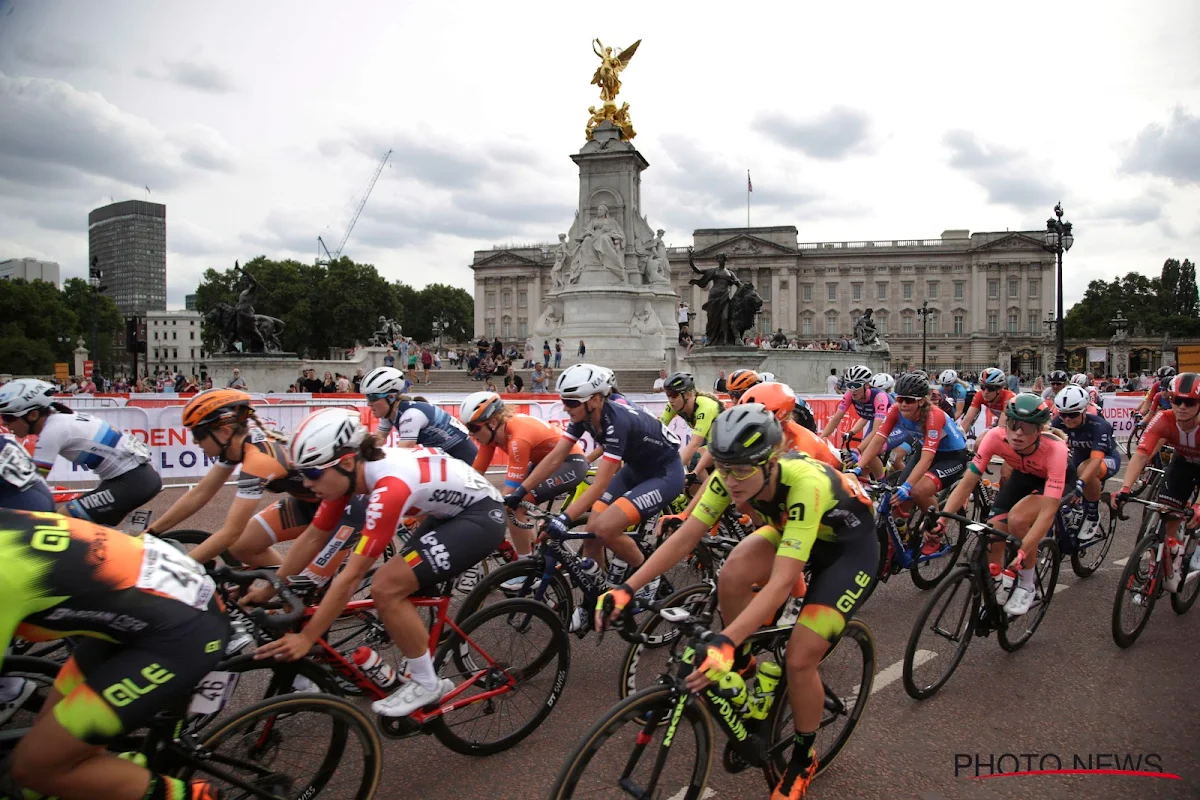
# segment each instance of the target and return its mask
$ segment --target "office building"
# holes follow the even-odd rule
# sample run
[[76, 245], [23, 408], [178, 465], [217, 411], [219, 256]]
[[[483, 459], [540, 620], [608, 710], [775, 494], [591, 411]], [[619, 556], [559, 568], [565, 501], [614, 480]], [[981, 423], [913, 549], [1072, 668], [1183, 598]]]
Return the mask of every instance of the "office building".
[[143, 316], [149, 311], [162, 311], [166, 309], [166, 205], [133, 200], [115, 203], [89, 212], [89, 263], [98, 258], [98, 268], [103, 271], [104, 294], [112, 297], [122, 314], [128, 316]]
[[13, 279], [23, 279], [30, 282], [40, 280], [54, 284], [57, 288], [61, 289], [60, 270], [59, 264], [55, 262], [43, 261], [31, 258], [19, 258], [0, 261], [0, 280]]

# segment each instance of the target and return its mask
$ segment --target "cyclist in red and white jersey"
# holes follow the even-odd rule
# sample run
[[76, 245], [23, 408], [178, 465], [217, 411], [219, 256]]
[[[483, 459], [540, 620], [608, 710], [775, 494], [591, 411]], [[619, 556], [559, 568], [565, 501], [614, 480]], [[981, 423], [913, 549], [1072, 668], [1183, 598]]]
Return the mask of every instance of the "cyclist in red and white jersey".
[[1015, 397], [1014, 393], [1005, 387], [1005, 373], [997, 368], [986, 368], [979, 375], [980, 390], [974, 393], [968, 409], [961, 421], [962, 430], [969, 434], [982, 409], [986, 407], [990, 415], [984, 418], [989, 427], [1003, 427], [1005, 420], [1004, 411], [1009, 401]]
[[[1088, 374], [1078, 373], [1071, 377], [1071, 383], [1084, 389], [1088, 394], [1089, 401], [1093, 409], [1099, 409], [1101, 405], [1101, 400], [1099, 392], [1093, 383]], [[1089, 413], [1097, 413], [1096, 411], [1089, 409]]]
[[1161, 367], [1158, 371], [1156, 379], [1133, 415], [1135, 423], [1144, 421], [1145, 426], [1149, 426], [1158, 412], [1170, 410], [1171, 406], [1169, 395], [1171, 382], [1176, 375], [1176, 369], [1170, 365]]
[[[368, 572], [401, 527], [404, 517], [422, 517], [400, 554], [383, 565], [374, 576], [371, 591], [388, 634], [406, 658], [413, 680], [371, 707], [380, 716], [402, 717], [445, 696], [454, 686], [450, 680], [437, 678], [428, 647], [429, 633], [409, 597], [449, 581], [486, 557], [500, 545], [505, 535], [505, 512], [500, 493], [470, 466], [440, 450], [425, 448], [381, 448], [374, 437], [369, 437], [356, 412], [331, 407], [310, 414], [298, 426], [291, 441], [291, 457], [308, 487], [324, 501], [313, 526], [321, 529], [335, 521], [354, 494], [370, 494], [365, 529], [345, 568], [332, 582], [317, 611], [300, 633], [290, 634], [257, 650], [256, 658], [301, 659], [340, 614]], [[324, 542], [303, 537], [293, 547], [315, 546], [311, 554]]]

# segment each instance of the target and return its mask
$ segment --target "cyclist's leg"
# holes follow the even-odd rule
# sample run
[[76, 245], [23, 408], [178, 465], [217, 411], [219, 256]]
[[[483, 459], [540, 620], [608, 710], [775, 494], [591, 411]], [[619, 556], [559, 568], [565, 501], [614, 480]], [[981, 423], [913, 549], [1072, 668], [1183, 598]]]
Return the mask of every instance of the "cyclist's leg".
[[142, 464], [117, 477], [103, 481], [93, 490], [67, 503], [64, 509], [65, 514], [109, 527], [117, 527], [129, 513], [154, 499], [162, 489], [161, 475], [149, 464]]
[[13, 777], [25, 787], [66, 799], [99, 797], [134, 800], [193, 796], [182, 782], [154, 774], [136, 764], [116, 758], [104, 750], [104, 744], [122, 733], [146, 725], [155, 714], [187, 700], [198, 681], [222, 659], [230, 627], [213, 602], [208, 612], [199, 613], [180, 605], [185, 612], [180, 623], [128, 648], [88, 639], [78, 643], [74, 654], [60, 672], [48, 702], [34, 725], [14, 750], [11, 768]]
[[626, 535], [625, 530], [666, 507], [682, 492], [685, 478], [682, 461], [672, 459], [658, 475], [643, 476], [633, 470], [632, 466], [627, 464], [615, 475], [606, 492], [593, 508], [592, 514], [599, 512], [599, 518], [589, 522], [589, 530], [609, 549], [632, 569], [642, 565], [644, 558], [635, 541]]
[[[1157, 501], [1180, 508], [1185, 507], [1200, 481], [1200, 465], [1185, 461], [1176, 454], [1167, 467], [1158, 491]], [[1180, 520], [1171, 520], [1166, 523], [1166, 531], [1169, 538], [1178, 537]]]
[[765, 526], [756, 530], [736, 545], [718, 573], [718, 600], [723, 620], [732, 621], [748, 606], [754, 596], [754, 586], [764, 586], [770, 577], [776, 550], [781, 538], [780, 532], [772, 526]]
[[[997, 492], [992, 502], [988, 524], [1003, 532], [1010, 532], [1009, 514], [1019, 501], [1028, 495], [1042, 492], [1046, 480], [1021, 472], [1016, 472]], [[1003, 567], [1002, 559], [1005, 551], [1005, 542], [993, 542], [989, 552], [989, 562]]]
[[927, 472], [913, 488], [912, 497], [916, 508], [925, 509], [936, 504], [936, 496], [942, 489], [955, 483], [964, 473], [967, 463], [967, 452], [965, 448], [961, 450], [937, 452]]
[[257, 567], [274, 566], [282, 563], [282, 558], [273, 546], [279, 542], [292, 541], [301, 535], [311, 522], [319, 504], [300, 500], [290, 495], [286, 495], [258, 513], [248, 522], [243, 532], [229, 550], [231, 555], [246, 564]]

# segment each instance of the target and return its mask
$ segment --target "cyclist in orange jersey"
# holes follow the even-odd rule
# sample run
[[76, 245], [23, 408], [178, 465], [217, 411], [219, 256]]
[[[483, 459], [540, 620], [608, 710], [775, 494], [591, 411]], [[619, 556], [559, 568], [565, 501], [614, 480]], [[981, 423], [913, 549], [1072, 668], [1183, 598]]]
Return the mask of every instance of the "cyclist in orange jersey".
[[829, 443], [794, 421], [793, 414], [797, 401], [794, 391], [785, 384], [774, 382], [764, 382], [754, 386], [742, 395], [739, 404], [760, 403], [773, 413], [782, 424], [784, 436], [784, 452], [799, 452], [804, 453], [828, 465], [840, 470], [842, 466], [840, 455], [834, 451]]

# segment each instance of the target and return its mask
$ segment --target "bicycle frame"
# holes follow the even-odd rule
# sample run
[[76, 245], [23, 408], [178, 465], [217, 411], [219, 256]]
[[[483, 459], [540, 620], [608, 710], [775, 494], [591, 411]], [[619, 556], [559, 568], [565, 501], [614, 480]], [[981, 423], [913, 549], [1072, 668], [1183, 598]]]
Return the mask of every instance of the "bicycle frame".
[[991, 591], [992, 581], [988, 565], [988, 557], [993, 541], [1002, 541], [1007, 543], [1004, 559], [1006, 563], [1012, 561], [1008, 554], [1020, 548], [1022, 541], [1016, 537], [984, 523], [959, 515], [939, 511], [936, 515], [964, 523], [968, 531], [976, 533], [978, 538], [974, 554], [967, 562], [972, 578], [979, 590], [982, 602], [979, 617], [976, 622], [975, 635], [987, 637], [994, 630], [1000, 629], [1007, 630], [1008, 620], [1002, 610], [1003, 606], [996, 600], [995, 592]]

